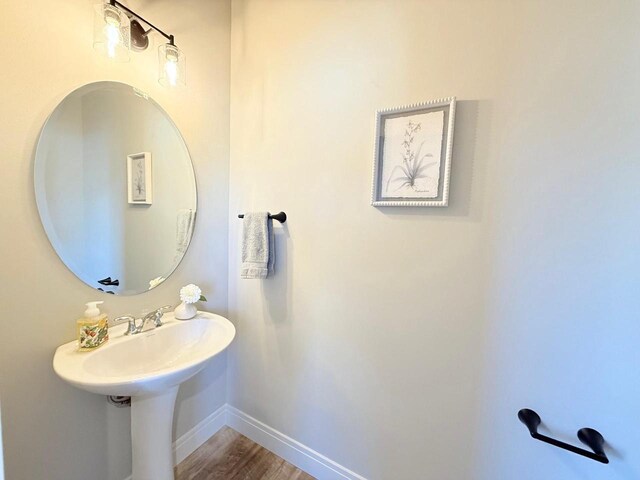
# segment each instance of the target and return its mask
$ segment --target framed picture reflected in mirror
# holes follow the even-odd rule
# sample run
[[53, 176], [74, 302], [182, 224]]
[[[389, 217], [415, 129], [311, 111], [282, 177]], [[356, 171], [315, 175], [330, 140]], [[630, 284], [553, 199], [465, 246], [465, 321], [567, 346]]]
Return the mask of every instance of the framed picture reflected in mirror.
[[151, 205], [153, 200], [152, 163], [151, 152], [142, 152], [127, 156], [127, 180], [128, 203], [133, 204]]

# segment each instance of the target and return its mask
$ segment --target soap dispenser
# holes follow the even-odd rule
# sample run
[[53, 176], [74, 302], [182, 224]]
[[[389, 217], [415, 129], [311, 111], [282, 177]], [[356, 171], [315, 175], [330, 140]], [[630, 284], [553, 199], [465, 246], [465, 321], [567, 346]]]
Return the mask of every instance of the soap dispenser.
[[101, 301], [94, 301], [86, 304], [87, 308], [84, 313], [84, 318], [77, 319], [77, 327], [78, 349], [82, 351], [92, 350], [104, 344], [108, 339], [108, 319], [106, 314], [100, 312], [98, 305], [104, 303]]

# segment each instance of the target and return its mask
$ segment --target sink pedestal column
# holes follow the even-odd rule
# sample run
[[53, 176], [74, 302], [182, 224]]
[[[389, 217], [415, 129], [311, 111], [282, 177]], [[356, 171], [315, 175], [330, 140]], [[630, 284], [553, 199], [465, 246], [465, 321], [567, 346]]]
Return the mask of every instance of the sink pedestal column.
[[174, 462], [172, 444], [172, 434], [173, 418], [175, 402], [179, 386], [174, 386], [160, 393], [131, 397], [131, 404], [132, 472], [132, 480], [174, 480]]

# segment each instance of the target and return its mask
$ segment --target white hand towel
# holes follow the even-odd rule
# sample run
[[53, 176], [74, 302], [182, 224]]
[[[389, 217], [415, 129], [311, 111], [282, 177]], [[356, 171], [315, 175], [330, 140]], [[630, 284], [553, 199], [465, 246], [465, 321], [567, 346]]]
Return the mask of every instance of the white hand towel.
[[268, 218], [268, 212], [246, 212], [244, 218], [243, 225], [241, 278], [246, 279], [263, 279], [274, 273], [275, 255], [274, 235], [272, 225], [272, 220]]

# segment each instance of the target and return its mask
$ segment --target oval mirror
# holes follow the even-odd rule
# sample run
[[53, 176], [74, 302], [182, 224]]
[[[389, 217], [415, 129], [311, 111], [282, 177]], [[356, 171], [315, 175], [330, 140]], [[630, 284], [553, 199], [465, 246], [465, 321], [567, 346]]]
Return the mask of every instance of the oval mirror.
[[34, 171], [36, 200], [41, 219], [50, 242], [66, 266], [86, 284], [109, 293], [127, 295], [144, 292], [158, 285], [174, 271], [187, 250], [194, 228], [197, 200], [195, 176], [188, 150], [179, 131], [165, 111], [144, 93], [124, 84], [113, 82], [99, 82], [86, 85], [69, 94], [56, 108], [45, 123], [36, 150]]

